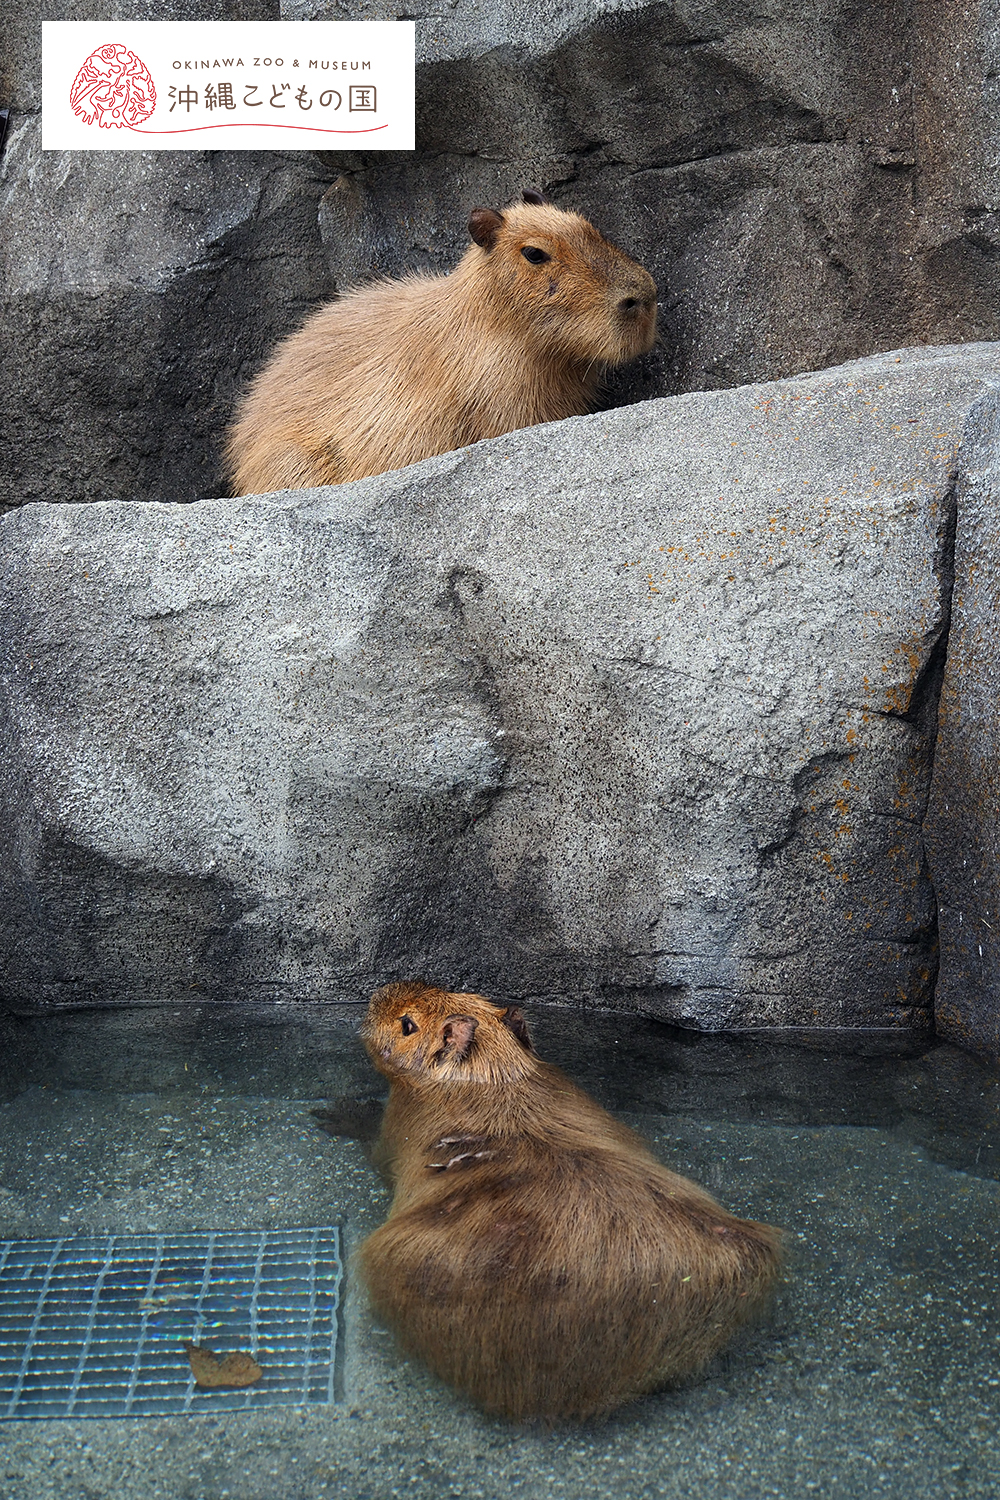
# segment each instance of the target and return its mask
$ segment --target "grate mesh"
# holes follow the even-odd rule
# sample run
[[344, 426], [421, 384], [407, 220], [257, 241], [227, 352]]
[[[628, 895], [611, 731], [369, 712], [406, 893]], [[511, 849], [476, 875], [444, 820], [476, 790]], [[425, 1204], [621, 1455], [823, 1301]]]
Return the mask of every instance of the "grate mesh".
[[[329, 1403], [340, 1398], [339, 1332], [342, 1271], [339, 1229], [332, 1227], [275, 1231], [0, 1241], [0, 1418], [117, 1417], [253, 1408], [277, 1404]], [[198, 1389], [183, 1346], [187, 1341], [206, 1346], [221, 1358], [236, 1350], [253, 1354], [265, 1373], [256, 1384], [240, 1389]]]

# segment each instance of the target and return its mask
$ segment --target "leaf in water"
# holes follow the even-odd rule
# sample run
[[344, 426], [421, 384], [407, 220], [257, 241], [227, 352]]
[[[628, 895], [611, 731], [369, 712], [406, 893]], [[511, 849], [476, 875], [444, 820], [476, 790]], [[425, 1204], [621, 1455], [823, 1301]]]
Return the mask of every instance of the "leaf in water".
[[184, 1347], [197, 1385], [201, 1388], [234, 1387], [246, 1387], [258, 1381], [263, 1375], [262, 1367], [248, 1354], [240, 1352], [228, 1354], [220, 1361], [210, 1349], [187, 1342]]

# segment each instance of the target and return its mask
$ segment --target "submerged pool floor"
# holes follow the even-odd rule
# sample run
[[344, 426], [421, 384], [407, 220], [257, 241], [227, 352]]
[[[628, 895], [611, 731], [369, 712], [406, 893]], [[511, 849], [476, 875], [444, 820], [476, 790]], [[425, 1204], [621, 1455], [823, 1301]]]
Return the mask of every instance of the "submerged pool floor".
[[[955, 1051], [858, 1040], [842, 1055], [820, 1039], [712, 1038], [696, 1044], [652, 1023], [551, 1011], [535, 1020], [538, 1046], [650, 1138], [667, 1164], [705, 1183], [729, 1208], [785, 1227], [789, 1272], [770, 1322], [721, 1359], [695, 1387], [648, 1397], [599, 1426], [515, 1429], [484, 1417], [399, 1353], [347, 1273], [342, 1403], [124, 1420], [9, 1421], [0, 1425], [0, 1495], [7, 1500], [297, 1500], [330, 1494], [354, 1500], [530, 1497], [717, 1500], [996, 1497], [1000, 1492], [1000, 1201], [997, 1079]], [[0, 1104], [0, 1239], [274, 1229], [342, 1222], [348, 1253], [384, 1216], [388, 1196], [355, 1143], [323, 1135], [308, 1111], [336, 1093], [371, 1091], [372, 1073], [350, 1036], [357, 1013], [302, 1010], [189, 1017], [183, 1036], [165, 1013], [85, 1013], [11, 1025], [1, 1038], [6, 1076]]]

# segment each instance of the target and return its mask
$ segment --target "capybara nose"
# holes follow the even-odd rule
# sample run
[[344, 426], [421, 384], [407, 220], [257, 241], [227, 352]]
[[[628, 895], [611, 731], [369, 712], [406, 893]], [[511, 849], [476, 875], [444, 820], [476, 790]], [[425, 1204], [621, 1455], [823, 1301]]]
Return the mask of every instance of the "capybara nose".
[[619, 312], [627, 317], [636, 317], [653, 312], [656, 306], [655, 290], [651, 295], [643, 297], [633, 295], [620, 299], [618, 305]]

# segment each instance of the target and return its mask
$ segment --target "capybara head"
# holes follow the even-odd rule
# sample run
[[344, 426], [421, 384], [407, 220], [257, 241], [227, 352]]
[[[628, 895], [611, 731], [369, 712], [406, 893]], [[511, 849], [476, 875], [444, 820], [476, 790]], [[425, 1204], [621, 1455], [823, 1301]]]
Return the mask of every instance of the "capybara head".
[[479, 994], [450, 992], [416, 981], [387, 984], [374, 992], [360, 1033], [375, 1066], [390, 1079], [404, 1079], [416, 1085], [446, 1082], [493, 1083], [524, 1078], [534, 1065], [534, 1055], [523, 1013], [518, 1007], [497, 1007]]
[[495, 307], [501, 327], [516, 321], [521, 327], [527, 344], [556, 358], [614, 366], [635, 358], [651, 349], [656, 335], [656, 286], [648, 271], [605, 239], [582, 215], [561, 210], [530, 189], [522, 200], [502, 209], [474, 208], [468, 229], [479, 254], [470, 253], [476, 276]]

